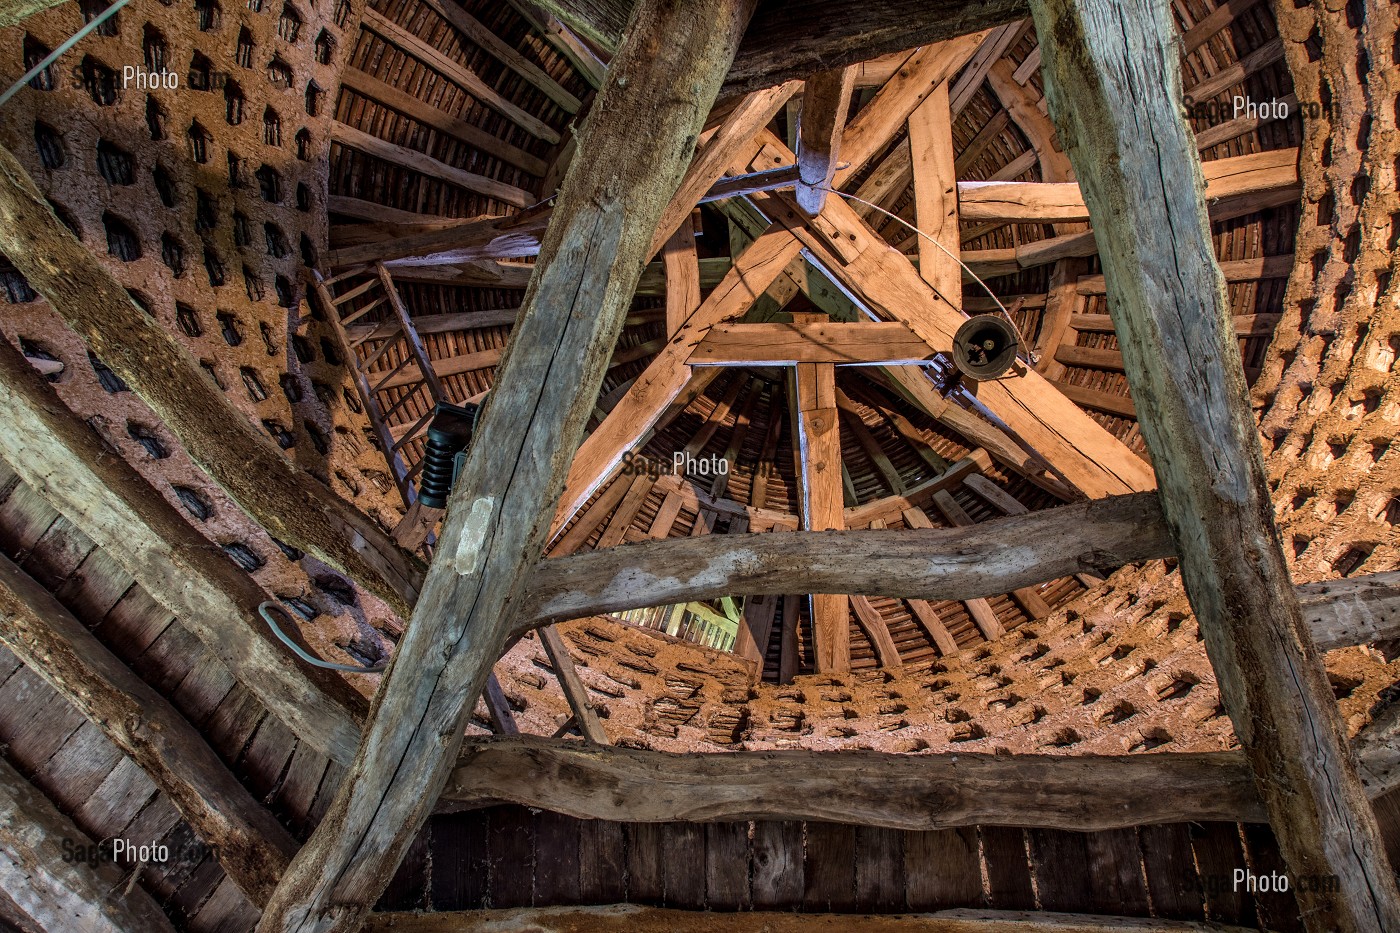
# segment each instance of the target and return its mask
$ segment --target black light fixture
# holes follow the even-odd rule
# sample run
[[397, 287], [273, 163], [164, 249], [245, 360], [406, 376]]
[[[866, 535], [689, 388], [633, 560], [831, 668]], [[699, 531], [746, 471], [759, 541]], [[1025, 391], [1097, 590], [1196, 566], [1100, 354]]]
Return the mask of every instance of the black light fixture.
[[995, 380], [1006, 374], [1016, 363], [1020, 339], [1010, 322], [998, 315], [985, 314], [970, 318], [957, 330], [953, 345], [953, 361], [960, 373], [969, 378], [981, 381]]
[[445, 507], [461, 461], [471, 442], [480, 405], [468, 403], [462, 406], [439, 402], [436, 406], [433, 418], [427, 430], [426, 449], [418, 492], [420, 504], [426, 508], [441, 509]]

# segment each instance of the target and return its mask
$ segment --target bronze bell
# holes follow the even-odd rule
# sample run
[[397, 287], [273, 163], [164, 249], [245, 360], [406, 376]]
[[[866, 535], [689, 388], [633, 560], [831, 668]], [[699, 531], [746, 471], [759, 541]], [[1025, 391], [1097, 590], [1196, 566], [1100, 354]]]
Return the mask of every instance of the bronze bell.
[[953, 359], [956, 367], [967, 378], [982, 381], [994, 380], [1006, 374], [1016, 362], [1019, 344], [1018, 335], [1010, 323], [999, 315], [986, 314], [972, 317], [961, 326], [955, 335], [953, 347]]

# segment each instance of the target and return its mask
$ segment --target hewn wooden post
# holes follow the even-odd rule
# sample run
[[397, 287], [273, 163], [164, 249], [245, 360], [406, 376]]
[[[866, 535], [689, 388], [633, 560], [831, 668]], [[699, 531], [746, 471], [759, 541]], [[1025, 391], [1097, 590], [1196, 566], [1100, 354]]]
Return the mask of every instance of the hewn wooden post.
[[[1100, 248], [1109, 303], [1142, 429], [1153, 456], [1165, 518], [1178, 549], [1184, 582], [1202, 631], [1223, 697], [1291, 873], [1308, 930], [1380, 933], [1400, 927], [1400, 897], [1319, 656], [1305, 627], [1283, 554], [1221, 273], [1212, 246], [1194, 140], [1182, 119], [1180, 52], [1168, 6], [1154, 0], [1032, 0], [1051, 112], [1072, 159]], [[1300, 880], [1333, 877], [1335, 885]]]
[[427, 816], [454, 765], [469, 712], [505, 642], [534, 565], [540, 558], [556, 505], [667, 202], [676, 191], [751, 12], [754, 0], [647, 0], [637, 8], [597, 104], [581, 132], [577, 156], [567, 174], [526, 295], [523, 314], [500, 368], [466, 467], [453, 492], [433, 566], [376, 701], [363, 743], [324, 820], [294, 861], [257, 927], [261, 933], [357, 931]]

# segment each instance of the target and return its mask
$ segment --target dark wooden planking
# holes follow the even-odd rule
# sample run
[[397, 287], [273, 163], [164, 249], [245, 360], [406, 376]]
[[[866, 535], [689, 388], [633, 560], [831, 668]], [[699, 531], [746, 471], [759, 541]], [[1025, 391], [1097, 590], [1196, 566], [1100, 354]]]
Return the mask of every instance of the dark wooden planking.
[[1019, 828], [996, 826], [985, 826], [980, 829], [983, 857], [987, 875], [987, 901], [989, 907], [1001, 910], [1029, 910], [1035, 908], [1035, 895], [1026, 847], [1026, 831]]
[[[1044, 909], [1056, 912], [1084, 913], [1094, 910], [1094, 898], [1086, 868], [1090, 862], [1086, 834], [1059, 830], [1029, 829], [1028, 834], [1032, 864], [1040, 906]], [[1093, 883], [1100, 886], [1110, 879], [1095, 878]]]
[[1190, 840], [1204, 892], [1207, 918], [1219, 922], [1252, 925], [1257, 921], [1253, 898], [1235, 887], [1233, 881], [1234, 871], [1248, 868], [1240, 838], [1240, 825], [1235, 823], [1205, 822], [1190, 824]]
[[549, 811], [540, 811], [536, 817], [536, 833], [534, 875], [535, 880], [534, 903], [544, 905], [563, 905], [584, 903], [580, 893], [581, 870], [581, 820]]
[[488, 891], [487, 846], [488, 829], [492, 810], [479, 810], [433, 817], [429, 830], [432, 853], [429, 874], [430, 905], [433, 910], [476, 909], [485, 906]]
[[[394, 877], [376, 905], [377, 911], [410, 910], [429, 909], [430, 879], [430, 866], [432, 862], [433, 821], [429, 822], [419, 833], [410, 846]], [[452, 860], [457, 853], [444, 853], [444, 859]]]
[[664, 864], [667, 854], [665, 843], [665, 825], [657, 823], [635, 823], [625, 825], [624, 830], [627, 846], [627, 873], [628, 883], [627, 900], [631, 902], [660, 905], [664, 900]]
[[[296, 849], [295, 841], [228, 771], [198, 733], [178, 711], [116, 658], [42, 587], [7, 560], [0, 558], [0, 638], [91, 720], [104, 737], [146, 769], [215, 850], [228, 871], [251, 900], [265, 900]], [[71, 772], [65, 775], [65, 784], [73, 784]]]
[[1190, 830], [1186, 824], [1176, 823], [1139, 827], [1138, 832], [1144, 867], [1153, 908], [1156, 915], [1173, 920], [1199, 920], [1205, 917], [1203, 891], [1192, 853]]
[[856, 908], [856, 827], [844, 824], [809, 822], [805, 825], [804, 866], [804, 887], [801, 905], [805, 912], [849, 912]]
[[794, 821], [779, 821], [759, 820], [753, 822], [753, 854], [752, 887], [753, 908], [757, 910], [773, 910], [794, 909], [801, 903], [805, 887], [805, 873], [802, 824]]
[[[1277, 839], [1267, 824], [1242, 824], [1247, 862], [1254, 875], [1270, 878], [1269, 888], [1273, 888], [1272, 878], [1288, 876], [1287, 867], [1280, 854]], [[1305, 928], [1296, 899], [1291, 891], [1268, 890], [1253, 894], [1261, 926], [1266, 929], [1280, 933], [1303, 933]], [[1290, 888], [1298, 883], [1298, 879], [1290, 879]]]
[[0, 863], [0, 884], [21, 909], [47, 931], [89, 929], [103, 933], [171, 933], [175, 929], [157, 905], [143, 890], [124, 891], [126, 872], [111, 862], [94, 865], [64, 859], [64, 841], [86, 847], [95, 843], [9, 764], [0, 762]]
[[886, 913], [902, 911], [905, 906], [906, 877], [904, 867], [904, 833], [898, 830], [865, 826], [857, 827], [856, 840], [855, 903], [857, 911], [872, 913]]
[[955, 829], [906, 832], [904, 843], [904, 869], [907, 905], [911, 911], [932, 911], [951, 908], [980, 906], [983, 896], [978, 831], [974, 826]]
[[531, 811], [521, 807], [508, 806], [495, 808], [492, 813], [488, 833], [489, 899], [492, 907], [529, 906], [534, 900], [535, 819]]
[[579, 826], [580, 902], [591, 904], [619, 903], [627, 898], [627, 858], [623, 825], [614, 822], [598, 820], [582, 820]]
[[706, 877], [705, 826], [693, 823], [667, 823], [663, 829], [664, 851], [662, 866], [665, 902], [668, 907], [691, 910], [700, 910], [705, 908]]
[[1089, 858], [1084, 870], [1090, 878], [1094, 903], [1093, 913], [1128, 916], [1145, 916], [1149, 914], [1149, 895], [1143, 868], [1143, 857], [1135, 828], [1126, 827], [1086, 834], [1085, 840]]
[[749, 832], [750, 823], [745, 822], [705, 823], [705, 902], [710, 909], [750, 909], [752, 905], [750, 886], [750, 863], [751, 851]]

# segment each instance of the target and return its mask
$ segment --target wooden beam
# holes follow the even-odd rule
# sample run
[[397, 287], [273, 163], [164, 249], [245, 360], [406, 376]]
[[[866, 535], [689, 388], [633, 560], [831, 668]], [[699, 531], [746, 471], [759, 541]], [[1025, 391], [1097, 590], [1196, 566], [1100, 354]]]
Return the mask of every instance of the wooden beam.
[[540, 640], [558, 679], [572, 711], [575, 723], [586, 740], [599, 745], [609, 745], [610, 740], [585, 686], [578, 674], [571, 654], [565, 642], [554, 626], [543, 626], [538, 631]]
[[478, 127], [433, 106], [352, 66], [347, 66], [342, 73], [342, 87], [347, 88], [362, 96], [378, 101], [420, 123], [514, 166], [536, 177], [543, 177], [549, 169], [544, 160], [508, 143]]
[[485, 259], [514, 259], [530, 257], [538, 254], [540, 241], [552, 214], [552, 207], [542, 206], [508, 216], [494, 217], [485, 216], [456, 221], [439, 229], [333, 250], [327, 255], [327, 263], [334, 268], [345, 268], [380, 261], [395, 269], [413, 259], [415, 265], [430, 266], [454, 265]]
[[1282, 853], [1293, 876], [1331, 876], [1338, 882], [1327, 891], [1296, 889], [1301, 915], [1310, 931], [1383, 931], [1400, 915], [1400, 895], [1319, 655], [1308, 634], [1285, 560], [1237, 343], [1228, 325], [1228, 301], [1210, 234], [1195, 146], [1182, 117], [1178, 38], [1169, 10], [1149, 0], [1031, 0], [1042, 44], [1047, 96], [1105, 244], [1102, 256], [1109, 299], [1141, 425], [1159, 477], [1163, 509], [1180, 555], [1183, 581], [1197, 617], [1227, 710], [1251, 767]]
[[810, 216], [819, 215], [836, 173], [855, 77], [855, 68], [849, 67], [815, 73], [805, 81], [799, 124], [797, 162], [799, 174], [795, 195], [799, 207]]
[[898, 667], [902, 665], [902, 659], [883, 618], [866, 597], [857, 595], [849, 598], [850, 606], [854, 611], [858, 624], [866, 635], [875, 651], [877, 659], [881, 667]]
[[299, 845], [264, 805], [254, 799], [183, 715], [117, 658], [53, 596], [9, 560], [0, 555], [0, 641], [101, 730], [116, 747], [141, 767], [212, 851], [234, 884], [255, 904], [265, 903]]
[[[1219, 263], [1226, 282], [1237, 282], [1287, 278], [1293, 269], [1294, 256], [1290, 254], [1241, 260], [1230, 260]], [[1104, 275], [1079, 276], [1076, 286], [1080, 295], [1105, 295], [1107, 291]]]
[[419, 59], [431, 68], [463, 88], [474, 98], [530, 134], [551, 144], [560, 143], [560, 134], [538, 118], [511, 102], [475, 74], [470, 68], [451, 58], [417, 35], [372, 9], [365, 9], [362, 15], [361, 26], [381, 35], [409, 55]]
[[738, 259], [725, 278], [644, 371], [598, 429], [589, 436], [575, 457], [554, 524], [555, 531], [565, 524], [612, 473], [624, 454], [644, 436], [683, 390], [695, 396], [719, 370], [699, 369], [692, 375], [683, 362], [713, 325], [739, 319], [799, 253], [802, 246], [779, 224], [774, 229], [758, 238]]
[[[868, 307], [884, 318], [903, 321], [934, 348], [951, 348], [953, 336], [965, 317], [923, 282], [905, 255], [894, 250], [838, 198], [829, 200], [822, 217], [826, 224], [804, 223], [801, 214], [780, 194], [761, 195], [763, 211], [789, 227], [822, 265]], [[1033, 370], [1023, 376], [978, 384], [976, 397], [1086, 495], [1097, 496], [1153, 488], [1151, 469], [1139, 457], [1051, 387]], [[780, 143], [768, 133], [766, 151], [781, 157]]]
[[795, 81], [758, 91], [745, 97], [701, 146], [663, 213], [652, 241], [652, 249], [647, 258], [656, 254], [682, 223], [688, 223], [694, 209], [734, 163], [747, 164], [757, 152], [756, 135], [799, 88]]
[[940, 85], [945, 85], [976, 54], [985, 34], [980, 32], [951, 39], [919, 49], [873, 99], [852, 121], [842, 142], [842, 162], [846, 164], [835, 176], [834, 186], [843, 188], [869, 164], [904, 127], [911, 114], [921, 106]]
[[911, 365], [926, 361], [934, 352], [903, 323], [815, 323], [720, 324], [712, 328], [685, 361], [691, 366], [738, 365], [754, 366], [817, 363], [844, 365]]
[[543, 36], [545, 40], [569, 62], [592, 88], [601, 89], [606, 72], [606, 63], [600, 59], [595, 49], [576, 35], [566, 26], [548, 12], [529, 0], [510, 0], [511, 5]]
[[910, 114], [907, 122], [914, 189], [915, 224], [927, 237], [917, 237], [920, 276], [934, 291], [956, 308], [962, 310], [962, 273], [957, 258], [960, 251], [960, 218], [952, 130], [953, 119], [946, 81], [939, 83], [925, 101]]
[[[1064, 223], [1090, 220], [1078, 183], [1024, 182], [971, 182], [958, 182], [958, 197], [963, 219], [971, 221], [992, 221], [1010, 223]], [[1203, 164], [1206, 184], [1204, 195], [1212, 201], [1286, 189], [1292, 191], [1299, 185], [1298, 149], [1290, 148], [1210, 161]]]
[[245, 511], [277, 538], [337, 568], [405, 615], [423, 570], [417, 558], [399, 548], [377, 524], [287, 459], [261, 428], [255, 428], [204, 373], [188, 350], [159, 322], [135, 304], [123, 286], [58, 219], [21, 165], [8, 151], [0, 150], [0, 248], [84, 342], [163, 420], [191, 456]]
[[450, 166], [425, 153], [394, 144], [337, 121], [330, 123], [330, 137], [335, 143], [367, 153], [392, 165], [397, 165], [519, 208], [527, 207], [537, 200], [531, 193], [517, 187], [487, 177]]
[[0, 453], [20, 477], [120, 564], [154, 599], [177, 617], [255, 698], [313, 749], [344, 764], [350, 760], [361, 735], [356, 717], [362, 714], [365, 701], [337, 675], [301, 665], [257, 618], [257, 607], [271, 597], [215, 548], [121, 457], [113, 456], [110, 447], [81, 417], [70, 411], [16, 349], [0, 341], [0, 404], [5, 412], [6, 429], [0, 432]]
[[110, 861], [90, 862], [75, 860], [73, 852], [98, 852], [97, 845], [11, 765], [0, 758], [0, 885], [15, 905], [45, 933], [176, 933], [173, 924], [145, 890], [129, 885], [126, 870]]
[[525, 58], [517, 49], [504, 41], [459, 5], [448, 0], [425, 0], [426, 4], [455, 27], [470, 42], [484, 49], [511, 70], [523, 78], [567, 113], [575, 114], [582, 108], [582, 101], [569, 92], [541, 68]]
[[697, 255], [693, 225], [682, 223], [667, 242], [662, 253], [662, 263], [664, 270], [664, 290], [666, 301], [666, 334], [668, 338], [674, 337], [688, 318], [701, 306], [701, 272]]
[[[835, 395], [834, 367], [830, 364], [798, 364], [792, 383], [795, 404], [793, 421], [794, 443], [800, 475], [800, 510], [803, 528], [808, 531], [838, 530], [845, 527], [839, 424]], [[847, 596], [839, 593], [814, 593], [811, 599], [815, 665], [818, 673], [841, 672], [850, 670], [849, 637], [850, 606]], [[803, 315], [803, 323], [819, 323], [826, 315]]]
[[[887, 0], [855, 7], [842, 0], [764, 0], [759, 6], [726, 82], [722, 96], [728, 98], [828, 70], [848, 66], [1002, 25], [1027, 16], [1024, 0], [991, 0], [970, 6], [963, 0]], [[539, 4], [610, 52], [620, 40], [625, 13], [636, 0], [537, 0]]]
[[[628, 903], [602, 906], [493, 909], [463, 913], [408, 914], [390, 913], [375, 915], [367, 928], [374, 933], [485, 933], [508, 929], [526, 929], [539, 933], [571, 933], [584, 930], [594, 933], [631, 933], [636, 930], [665, 930], [671, 933], [746, 933], [757, 928], [768, 933], [808, 933], [813, 930], [840, 929], [849, 925], [851, 915], [837, 914], [749, 911], [728, 913], [659, 908]], [[968, 909], [926, 914], [861, 916], [860, 929], [865, 933], [1246, 933], [1245, 928], [1214, 924], [1047, 913], [1031, 911], [1006, 912]]]
[[641, 542], [617, 549], [546, 560], [534, 569], [517, 623], [516, 634], [534, 625], [652, 605], [711, 599], [723, 595], [782, 595], [791, 590], [950, 601], [991, 596], [1081, 572], [1105, 575], [1130, 562], [1171, 556], [1170, 542], [1151, 493], [1091, 501], [954, 529], [726, 535], [706, 540], [684, 539]]
[[[258, 933], [350, 933], [359, 929], [427, 817], [453, 766], [469, 714], [506, 642], [532, 568], [544, 552], [552, 514], [595, 401], [665, 205], [672, 198], [752, 10], [752, 0], [703, 0], [691, 3], [642, 2], [590, 117], [581, 130], [577, 158], [563, 184], [524, 304], [525, 311], [486, 403], [466, 466], [452, 491], [434, 564], [380, 689], [362, 744], [322, 822], [298, 854], [261, 918]], [[648, 114], [648, 134], [634, 132], [638, 113]]]
[[[983, 595], [962, 600], [968, 613], [985, 639], [993, 641], [1004, 635], [1004, 629], [987, 599]], [[971, 521], [946, 491], [941, 490], [934, 493], [933, 502], [945, 519], [954, 527], [971, 527]], [[903, 511], [904, 521], [913, 529], [930, 529], [932, 525], [924, 511], [916, 506]]]
[[[1011, 755], [953, 753], [906, 756], [859, 751], [836, 754], [796, 750], [688, 755], [619, 748], [596, 748], [524, 736], [513, 740], [475, 740], [464, 746], [462, 758], [444, 790], [441, 803], [454, 809], [509, 802], [583, 818], [636, 822], [772, 819], [826, 821], [903, 830], [928, 830], [989, 824], [1090, 831], [1184, 821], [1257, 821], [1264, 815], [1242, 756], [1232, 752], [1105, 756]], [[661, 782], [672, 792], [653, 792]]]

